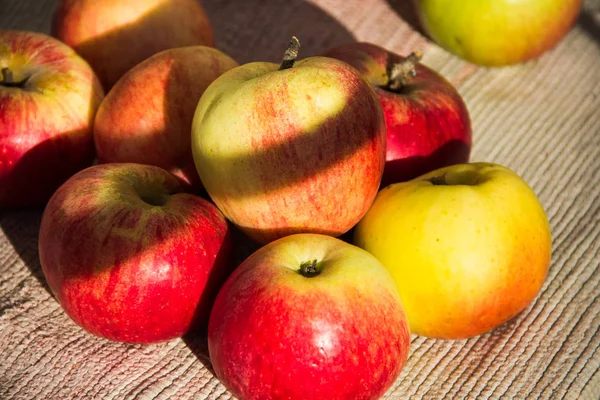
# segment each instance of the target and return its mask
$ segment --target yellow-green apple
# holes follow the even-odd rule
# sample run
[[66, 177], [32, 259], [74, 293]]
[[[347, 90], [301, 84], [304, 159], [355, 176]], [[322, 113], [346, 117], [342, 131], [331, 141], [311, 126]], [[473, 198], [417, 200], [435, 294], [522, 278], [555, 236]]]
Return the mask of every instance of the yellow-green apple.
[[536, 195], [521, 177], [506, 167], [489, 163], [472, 163], [445, 167], [409, 181], [390, 185], [380, 191], [371, 208], [354, 230], [354, 243], [370, 252], [384, 264], [394, 277], [407, 312], [412, 332], [423, 336], [451, 339], [467, 338], [492, 330], [518, 314], [532, 302], [542, 286], [548, 270], [551, 253], [551, 236], [547, 217]]
[[113, 163], [92, 166], [74, 175], [59, 188], [48, 202], [42, 217], [39, 238], [39, 250], [41, 265], [49, 287], [69, 317], [90, 333], [112, 340], [133, 343], [151, 343], [177, 338], [194, 329], [206, 327], [213, 299], [230, 272], [227, 255], [231, 248], [230, 230], [225, 218], [213, 204], [203, 198], [184, 192], [185, 188], [177, 178], [159, 167], [132, 163]]
[[356, 68], [366, 77], [373, 87], [382, 105], [387, 129], [387, 143], [386, 162], [382, 179], [381, 188], [393, 183], [411, 179], [436, 169], [450, 165], [468, 162], [472, 143], [471, 123], [467, 107], [457, 90], [441, 75], [419, 62], [420, 56], [416, 53], [403, 57], [374, 44], [363, 42], [342, 44], [327, 51], [322, 55], [343, 60]]
[[99, 77], [107, 92], [125, 72], [152, 55], [166, 49], [177, 47], [199, 45], [213, 46], [214, 42], [212, 27], [206, 14], [198, 0], [61, 0], [52, 19], [51, 34], [72, 47], [88, 61]]
[[515, 64], [536, 58], [559, 43], [572, 27], [580, 11], [582, 0], [496, 0], [492, 1], [470, 0], [463, 1], [447, 0], [413, 0], [423, 28], [437, 43], [449, 51], [472, 63], [489, 66], [501, 66]]
[[322, 233], [334, 236], [342, 234], [356, 224], [368, 209], [378, 190], [385, 160], [386, 131], [381, 106], [368, 82], [351, 65], [332, 58], [312, 57], [294, 63], [299, 44], [294, 38], [281, 65], [265, 62], [255, 62], [243, 65], [226, 72], [214, 81], [202, 95], [195, 113], [192, 129], [192, 151], [198, 173], [207, 192], [226, 217], [257, 242], [265, 243], [292, 233]]
[[238, 65], [233, 59], [216, 49], [205, 46], [187, 46], [161, 51], [132, 68], [112, 87], [99, 107], [94, 124], [94, 139], [99, 162], [130, 162], [155, 165], [163, 168], [174, 174], [197, 190], [202, 187], [192, 158], [191, 147], [191, 129], [193, 116], [200, 97], [208, 85], [224, 72]]
[[0, 30], [0, 207], [20, 207], [44, 205], [59, 185], [76, 172], [90, 165], [95, 157], [92, 134], [93, 119], [104, 95], [101, 85], [90, 66], [68, 46], [45, 34], [25, 31], [9, 30]]
[[295, 234], [274, 241], [262, 247], [250, 256], [232, 273], [219, 292], [210, 315], [208, 331], [208, 351], [216, 376], [235, 397], [242, 399], [379, 399], [397, 378], [408, 356], [410, 343], [408, 321], [393, 278], [377, 259], [365, 251], [331, 236], [316, 234]]

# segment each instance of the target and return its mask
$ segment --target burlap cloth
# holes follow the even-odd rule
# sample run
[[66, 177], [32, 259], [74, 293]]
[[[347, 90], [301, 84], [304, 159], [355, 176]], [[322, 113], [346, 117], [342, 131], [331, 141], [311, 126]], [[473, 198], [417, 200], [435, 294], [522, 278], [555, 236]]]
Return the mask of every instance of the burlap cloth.
[[[493, 332], [469, 340], [442, 341], [413, 336], [409, 361], [386, 397], [396, 399], [600, 399], [600, 187], [600, 1], [587, 1], [576, 26], [559, 46], [536, 61], [514, 67], [498, 69], [479, 68], [460, 60], [427, 41], [416, 29], [410, 9], [403, 0], [236, 1], [205, 0], [204, 5], [214, 25], [218, 47], [242, 63], [259, 60], [278, 61], [292, 33], [302, 41], [301, 57], [317, 54], [330, 46], [352, 40], [370, 41], [403, 54], [415, 49], [424, 51], [424, 63], [436, 69], [456, 85], [470, 109], [474, 130], [472, 160], [497, 162], [516, 170], [534, 188], [547, 212], [553, 233], [553, 255], [549, 275], [538, 298], [518, 317]], [[38, 261], [37, 238], [41, 211], [0, 213], [0, 399], [227, 399], [231, 397], [210, 371], [210, 364], [205, 355], [205, 343], [198, 339], [176, 340], [157, 345], [143, 346], [113, 343], [87, 335], [69, 319], [49, 293]], [[15, 28], [49, 32], [50, 16], [57, 0], [0, 0], [0, 28]]]

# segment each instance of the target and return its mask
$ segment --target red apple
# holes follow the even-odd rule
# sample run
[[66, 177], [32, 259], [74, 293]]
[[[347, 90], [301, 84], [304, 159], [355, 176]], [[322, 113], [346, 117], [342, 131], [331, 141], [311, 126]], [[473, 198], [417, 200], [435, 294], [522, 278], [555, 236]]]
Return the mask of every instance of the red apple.
[[110, 162], [130, 162], [155, 165], [163, 168], [174, 174], [198, 191], [202, 186], [194, 165], [191, 150], [191, 130], [193, 115], [201, 95], [209, 84], [224, 72], [238, 65], [233, 59], [216, 49], [204, 46], [188, 46], [165, 50], [147, 59], [131, 69], [113, 86], [100, 106], [94, 123], [94, 137], [98, 158], [101, 163]]
[[293, 63], [300, 43], [294, 40], [282, 65], [264, 62], [249, 63], [225, 72], [210, 85], [201, 98], [194, 117], [192, 131], [192, 151], [197, 170], [207, 192], [226, 217], [256, 241], [263, 243], [294, 233], [322, 233], [337, 236], [353, 227], [367, 211], [378, 190], [385, 159], [385, 126], [381, 106], [368, 82], [354, 68], [338, 60], [324, 57], [312, 57]]
[[0, 30], [0, 208], [44, 205], [60, 184], [76, 172], [92, 164], [94, 153], [92, 133], [93, 119], [104, 94], [99, 81], [88, 64], [70, 48], [52, 37], [39, 33], [23, 31]]
[[363, 250], [330, 236], [314, 234], [298, 234], [281, 238], [257, 250], [236, 269], [220, 290], [211, 313], [208, 330], [209, 355], [217, 377], [232, 394], [241, 399], [377, 399], [389, 389], [399, 375], [409, 353], [410, 337], [405, 311], [392, 277], [375, 257]]
[[91, 333], [111, 340], [135, 343], [152, 343], [179, 337], [192, 329], [206, 325], [211, 306], [216, 292], [227, 276], [226, 257], [230, 247], [230, 231], [224, 217], [213, 204], [202, 198], [185, 192], [179, 180], [160, 167], [130, 163], [115, 163], [92, 166], [76, 174], [61, 186], [51, 198], [42, 216], [39, 239], [39, 250], [41, 265], [49, 286], [65, 311], [76, 323]]
[[441, 75], [419, 62], [417, 55], [402, 57], [374, 44], [361, 42], [345, 44], [329, 50], [324, 55], [342, 60], [357, 68], [369, 81], [374, 87], [383, 108], [387, 130], [387, 149], [385, 169], [382, 180], [382, 187], [392, 183], [409, 180], [428, 172], [445, 166], [467, 162], [469, 159], [472, 141], [471, 123], [467, 107], [457, 90]]
[[52, 34], [72, 47], [87, 60], [96, 72], [107, 91], [128, 70], [152, 55], [166, 49], [183, 46], [202, 45], [213, 46], [214, 42], [211, 24], [198, 0], [63, 0], [59, 4], [53, 17], [51, 30]]

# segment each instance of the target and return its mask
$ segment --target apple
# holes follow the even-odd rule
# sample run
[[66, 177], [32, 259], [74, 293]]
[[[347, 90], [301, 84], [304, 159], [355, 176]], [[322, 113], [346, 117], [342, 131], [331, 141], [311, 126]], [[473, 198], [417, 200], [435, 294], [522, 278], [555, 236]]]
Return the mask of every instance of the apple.
[[202, 186], [193, 161], [191, 150], [191, 129], [193, 116], [200, 97], [208, 85], [224, 72], [238, 65], [233, 59], [216, 49], [204, 46], [187, 46], [162, 51], [150, 57], [127, 72], [110, 90], [98, 110], [94, 125], [94, 139], [99, 162], [130, 162], [155, 165], [167, 170], [180, 178], [197, 192]]
[[229, 277], [217, 295], [210, 317], [208, 329], [208, 351], [215, 373], [223, 385], [236, 397], [242, 399], [379, 399], [395, 381], [407, 359], [410, 343], [410, 334], [405, 312], [392, 277], [379, 261], [365, 251], [331, 236], [316, 234], [295, 234], [274, 241], [262, 247], [246, 259]]
[[89, 62], [99, 77], [107, 92], [125, 72], [152, 55], [166, 49], [185, 46], [202, 45], [213, 46], [214, 42], [212, 27], [204, 10], [198, 0], [61, 0], [52, 17], [51, 34], [72, 47]]
[[408, 180], [442, 167], [468, 162], [472, 143], [471, 123], [467, 107], [457, 90], [441, 75], [419, 62], [420, 56], [414, 53], [405, 58], [374, 44], [362, 42], [344, 44], [328, 50], [322, 55], [339, 59], [348, 63], [360, 71], [374, 87], [384, 112], [387, 131], [387, 143], [386, 162], [382, 179], [381, 188], [394, 183]]
[[294, 37], [281, 65], [265, 62], [253, 62], [231, 69], [215, 80], [202, 95], [195, 113], [192, 128], [192, 152], [197, 171], [207, 192], [225, 216], [254, 240], [263, 244], [293, 233], [319, 233], [337, 236], [353, 227], [369, 208], [378, 190], [385, 160], [386, 131], [381, 106], [368, 82], [351, 66], [333, 58], [313, 57], [295, 62], [300, 43]]
[[384, 264], [394, 277], [407, 312], [412, 332], [423, 336], [448, 339], [460, 339], [475, 336], [494, 329], [518, 314], [532, 302], [542, 286], [549, 267], [551, 252], [551, 235], [547, 217], [536, 195], [521, 177], [506, 167], [490, 163], [471, 163], [451, 166], [436, 170], [410, 181], [390, 185], [380, 191], [371, 208], [354, 230], [354, 244], [370, 252]]
[[413, 0], [422, 25], [426, 33], [436, 42], [447, 50], [472, 63], [487, 66], [502, 66], [520, 63], [536, 58], [559, 43], [572, 27], [580, 11], [582, 0], [496, 0], [492, 1], [468, 0], [458, 2], [454, 0]]
[[94, 152], [92, 133], [93, 120], [104, 94], [100, 83], [89, 65], [70, 48], [56, 39], [41, 33], [13, 30], [0, 30], [0, 208], [43, 206], [55, 190], [68, 178], [76, 172], [88, 166], [93, 162]]
[[200, 197], [184, 192], [185, 188], [176, 177], [159, 167], [132, 163], [112, 163], [92, 166], [74, 175], [57, 190], [48, 203], [42, 216], [39, 238], [39, 252], [42, 269], [50, 288], [66, 313], [74, 322], [92, 334], [111, 340], [132, 343], [154, 343], [179, 337], [192, 330], [206, 326], [212, 303], [220, 286], [228, 276], [228, 254], [231, 247], [230, 230], [224, 217], [212, 203]]

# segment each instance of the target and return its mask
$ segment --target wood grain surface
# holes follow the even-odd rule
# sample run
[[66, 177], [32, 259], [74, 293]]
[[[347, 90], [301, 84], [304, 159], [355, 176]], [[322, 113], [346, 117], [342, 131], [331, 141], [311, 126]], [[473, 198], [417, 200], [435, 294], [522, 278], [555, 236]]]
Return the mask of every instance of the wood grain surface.
[[[455, 57], [436, 46], [420, 33], [407, 0], [272, 0], [204, 0], [203, 4], [215, 28], [216, 46], [242, 63], [253, 61], [278, 61], [292, 33], [302, 40], [301, 58], [316, 54], [336, 44], [354, 40], [369, 41], [403, 54], [416, 49], [424, 52], [423, 62], [441, 73], [457, 86], [471, 112], [474, 131], [473, 161], [491, 161], [508, 166], [522, 176], [537, 193], [549, 216], [553, 237], [552, 265], [541, 293], [529, 307], [512, 321], [485, 335], [462, 341], [442, 341], [413, 336], [409, 363], [385, 398], [394, 399], [600, 399], [600, 188], [600, 1], [586, 1], [577, 25], [557, 47], [534, 62], [506, 68], [478, 68]], [[48, 291], [38, 259], [37, 239], [41, 210], [0, 212], [0, 400], [41, 399], [230, 399], [230, 395], [213, 375], [206, 354], [206, 343], [200, 338], [187, 338], [157, 345], [143, 346], [112, 343], [86, 334], [67, 317]], [[0, 0], [0, 29], [21, 29], [48, 32], [56, 0]]]

